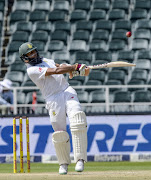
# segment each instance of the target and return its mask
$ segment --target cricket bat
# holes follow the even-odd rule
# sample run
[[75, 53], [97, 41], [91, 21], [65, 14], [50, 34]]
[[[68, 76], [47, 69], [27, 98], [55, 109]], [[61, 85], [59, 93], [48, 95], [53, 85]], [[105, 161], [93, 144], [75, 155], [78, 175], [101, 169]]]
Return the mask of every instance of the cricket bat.
[[[94, 65], [87, 66], [87, 68], [85, 70], [85, 76], [88, 76], [90, 72], [90, 69], [97, 69], [115, 67], [132, 67], [137, 65], [135, 64], [122, 61], [115, 61], [113, 62], [106, 63], [102, 64]], [[71, 80], [73, 76], [72, 77], [72, 72], [69, 77]]]
[[86, 66], [90, 69], [98, 69], [103, 68], [118, 67], [129, 67], [136, 66], [136, 64], [126, 62], [122, 61], [114, 61], [116, 62], [111, 62], [102, 64], [94, 65]]

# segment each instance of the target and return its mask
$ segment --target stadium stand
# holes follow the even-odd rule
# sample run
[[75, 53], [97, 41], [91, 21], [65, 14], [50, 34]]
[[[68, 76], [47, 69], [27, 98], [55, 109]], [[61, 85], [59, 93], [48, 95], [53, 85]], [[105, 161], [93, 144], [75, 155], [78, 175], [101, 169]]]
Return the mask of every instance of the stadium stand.
[[27, 21], [28, 17], [28, 14], [24, 11], [19, 10], [12, 12], [8, 18], [10, 19], [8, 20], [9, 22], [8, 21], [10, 28], [17, 22], [22, 21], [20, 22], [25, 21]]
[[146, 1], [138, 0], [136, 1], [135, 2], [135, 6], [134, 7], [135, 9], [140, 8], [141, 9], [145, 9], [149, 10], [151, 5], [151, 4], [150, 0], [144, 0]]
[[86, 20], [87, 18], [87, 12], [84, 10], [73, 10], [71, 13], [70, 17], [70, 21], [71, 23], [81, 20]]
[[144, 60], [139, 59], [138, 61], [137, 59], [137, 69], [147, 70], [148, 73], [150, 70], [151, 64], [150, 60], [148, 60], [142, 59]]
[[41, 41], [45, 43], [48, 41], [49, 41], [49, 37], [48, 32], [44, 31], [40, 30], [42, 31], [35, 31], [32, 33], [31, 34], [31, 41]]
[[[131, 85], [137, 85], [137, 86], [141, 85], [145, 85], [145, 82], [143, 80], [139, 79], [132, 79], [126, 84]], [[145, 88], [128, 88], [129, 91], [134, 91], [143, 89]]]
[[112, 5], [112, 8], [115, 9], [122, 9], [126, 11], [127, 12], [128, 12], [129, 6], [129, 1], [128, 0], [122, 1], [124, 0], [115, 0]]
[[136, 79], [143, 80], [145, 82], [147, 82], [148, 76], [147, 70], [141, 69], [135, 69], [132, 73], [131, 77], [131, 81], [132, 79]]
[[137, 29], [151, 29], [151, 21], [148, 19], [143, 19], [141, 20], [137, 20], [136, 22], [136, 26], [135, 24], [136, 28]]
[[14, 32], [10, 39], [10, 42], [16, 41], [20, 41], [25, 42], [29, 41], [29, 36], [28, 32], [22, 31], [17, 31], [15, 32]]
[[77, 51], [81, 50], [85, 51], [86, 49], [86, 42], [83, 40], [72, 40], [71, 44], [70, 45], [70, 51], [71, 53]]
[[110, 11], [109, 14], [109, 20], [113, 20], [112, 21], [120, 19], [124, 19], [125, 17], [125, 11], [121, 9], [114, 9]]
[[92, 103], [97, 102], [95, 103], [101, 102], [105, 102], [105, 92], [101, 90], [95, 90], [90, 93], [90, 97], [89, 101]]
[[84, 91], [78, 91], [78, 97], [80, 102], [83, 103], [88, 103], [89, 99], [89, 95], [88, 92]]
[[114, 24], [115, 24], [115, 29], [124, 29], [128, 31], [131, 30], [131, 21], [125, 20], [116, 20]]
[[75, 52], [75, 58], [74, 56], [75, 62], [78, 60], [80, 61], [83, 60], [87, 61], [88, 64], [91, 64], [92, 62], [92, 52], [90, 51], [79, 51]]
[[145, 9], [134, 9], [131, 13], [130, 20], [131, 18], [132, 22], [139, 19], [147, 19], [147, 10]]
[[105, 19], [106, 17], [106, 11], [104, 10], [99, 9], [101, 10], [99, 10], [95, 9], [91, 11], [90, 12], [89, 20], [93, 21], [94, 23], [96, 20]]
[[[105, 83], [105, 85], [122, 85], [122, 84], [120, 80], [116, 80], [112, 79], [111, 80], [107, 80]], [[112, 92], [119, 90], [116, 88], [110, 88], [110, 90], [109, 90], [112, 95], [114, 93]]]
[[105, 40], [107, 42], [108, 41], [109, 33], [107, 30], [99, 30], [101, 29], [94, 31], [92, 34], [92, 41], [95, 40]]
[[[85, 84], [85, 85], [90, 86], [96, 86], [99, 85], [97, 86], [102, 85], [102, 82], [99, 80], [88, 80]], [[89, 87], [89, 89], [87, 88], [86, 87], [85, 91], [90, 92], [96, 90], [95, 87], [90, 89]]]
[[139, 50], [144, 49], [148, 49], [148, 45], [149, 45], [147, 40], [145, 39], [134, 39], [132, 43], [132, 50]]
[[17, 103], [20, 104], [25, 104], [25, 101], [26, 97], [24, 93], [20, 92], [19, 91], [17, 98]]
[[146, 49], [144, 50], [145, 49], [141, 50], [140, 50], [136, 52], [137, 59], [147, 59], [151, 60], [151, 51]]
[[117, 52], [117, 59], [119, 60], [123, 59], [121, 60], [127, 60], [129, 62], [133, 62], [134, 60], [134, 51], [130, 50], [121, 50]]
[[109, 72], [108, 75], [108, 80], [117, 80], [121, 81], [122, 84], [125, 84], [126, 79], [126, 75], [124, 71], [122, 70], [113, 70]]
[[150, 38], [150, 34], [151, 36], [150, 31], [151, 30], [145, 29], [137, 29], [135, 32], [134, 38], [137, 39], [147, 39], [149, 43]]
[[54, 1], [53, 9], [56, 10], [65, 11], [63, 12], [69, 13], [69, 2], [68, 1], [64, 1], [58, 0], [60, 1]]
[[24, 73], [19, 71], [12, 71], [10, 72], [8, 71], [5, 76], [5, 78], [9, 79], [14, 82], [18, 82], [21, 86], [22, 80], [23, 82]]
[[78, 86], [82, 85], [81, 81], [70, 79], [69, 78], [69, 82], [71, 86]]
[[108, 30], [110, 33], [112, 29], [112, 21], [110, 20], [97, 20], [95, 23], [95, 30], [101, 29]]
[[65, 12], [63, 11], [58, 11], [60, 10], [56, 11], [58, 10], [49, 12], [48, 16], [48, 20], [51, 22], [61, 21], [65, 21], [67, 17]]
[[52, 52], [56, 51], [60, 51], [65, 49], [64, 42], [62, 41], [56, 40], [52, 40], [54, 41], [49, 42], [48, 49], [48, 51]]
[[97, 70], [95, 71], [91, 71], [88, 78], [89, 78], [88, 81], [91, 80], [98, 80], [102, 82], [103, 84], [105, 80], [105, 73], [106, 72]]
[[[25, 81], [20, 85], [23, 87], [28, 87], [35, 86], [35, 84], [31, 81]], [[21, 91], [25, 94], [29, 93], [30, 92], [35, 92], [35, 90], [28, 89], [24, 89]]]
[[[7, 1], [0, 1], [0, 47], [2, 50], [0, 56], [0, 65], [2, 68], [0, 76], [1, 80], [9, 77], [13, 82], [13, 86], [26, 87], [35, 86], [29, 79], [26, 73], [25, 68], [20, 61], [18, 54], [18, 48], [23, 42], [30, 41], [37, 47], [41, 55], [45, 57], [54, 59], [58, 63], [86, 63], [87, 65], [94, 64], [92, 65], [107, 63], [111, 61], [125, 61], [138, 64], [133, 68], [117, 68], [96, 70], [92, 71], [88, 77], [76, 77], [68, 82], [73, 86], [94, 86], [92, 89], [82, 88], [82, 91], [77, 90], [80, 101], [84, 103], [105, 102], [105, 98], [104, 91], [95, 89], [96, 86], [102, 85], [108, 87], [113, 85], [117, 86], [128, 85], [137, 85], [139, 88], [127, 88], [127, 92], [121, 88], [117, 88], [113, 87], [109, 88], [110, 95], [114, 97], [113, 100], [114, 103], [125, 102], [143, 102], [146, 97], [142, 95], [138, 101], [138, 94], [143, 94], [146, 89], [150, 92], [150, 88], [143, 88], [138, 85], [150, 85], [151, 79], [150, 75], [151, 59], [151, 54], [150, 50], [151, 44], [150, 40], [151, 32], [150, 7], [151, 3], [150, 0], [92, 0], [56, 0], [15, 0], [13, 5], [7, 13]], [[27, 103], [31, 103], [33, 90], [22, 90], [20, 99], [18, 99], [18, 103], [22, 104]], [[103, 105], [100, 107], [94, 105], [85, 110], [88, 113], [94, 113], [105, 112], [105, 106]], [[124, 107], [116, 106], [110, 111], [119, 112], [129, 112], [133, 109], [128, 105]], [[126, 35], [127, 30], [132, 32], [132, 37], [127, 39]], [[39, 112], [45, 112], [42, 108]], [[135, 110], [137, 111], [140, 109], [136, 107]], [[125, 99], [122, 99], [123, 94]]]
[[51, 22], [47, 22], [43, 21], [45, 22], [40, 21], [36, 21], [34, 25], [34, 31], [45, 31], [49, 33], [51, 32], [52, 26]]
[[[32, 27], [33, 28], [32, 22], [28, 22], [24, 21], [26, 22], [22, 21], [17, 23], [16, 23], [14, 28], [14, 32], [17, 31], [29, 32], [28, 33], [29, 35], [32, 31]], [[40, 28], [40, 30], [41, 30], [41, 29]]]
[[[134, 102], [150, 102], [151, 100], [150, 92], [146, 90], [137, 90], [135, 91], [134, 92]], [[142, 107], [138, 105], [134, 105], [134, 110], [137, 111], [141, 111], [139, 112], [144, 111], [146, 111], [150, 109], [149, 106], [148, 106], [144, 104], [144, 106], [142, 106]]]
[[131, 102], [132, 97], [131, 96], [131, 92], [129, 91], [116, 91], [114, 94], [114, 102]]
[[45, 11], [36, 10], [31, 12], [30, 11], [29, 18], [29, 19], [32, 23], [38, 21], [46, 21], [47, 19], [46, 20], [47, 16], [47, 12]]
[[91, 1], [87, 0], [83, 0], [85, 1], [76, 1], [74, 4], [74, 9], [78, 9], [85, 10], [88, 12], [90, 10], [91, 6]]
[[58, 63], [61, 62], [69, 63], [70, 61], [70, 53], [68, 51], [64, 50], [65, 51], [56, 51], [52, 53], [52, 59], [55, 59], [57, 63], [58, 61]]
[[61, 30], [58, 30], [54, 31], [51, 35], [51, 40], [58, 40], [62, 41], [66, 44], [67, 44], [68, 38], [68, 33], [65, 31]]
[[103, 40], [92, 40], [89, 44], [89, 50], [93, 52], [95, 52], [99, 50], [104, 50], [105, 51], [107, 46], [105, 41]]
[[112, 59], [112, 53], [109, 51], [96, 51], [94, 55], [95, 55], [95, 60], [102, 60], [111, 61]]
[[[114, 39], [110, 41], [109, 44], [109, 50], [113, 51], [124, 50], [125, 46], [126, 46], [126, 42], [124, 40], [118, 39]], [[134, 50], [134, 46], [133, 44], [133, 48]]]
[[[116, 103], [120, 103], [119, 105], [117, 104], [113, 107], [114, 111], [119, 112], [129, 112], [130, 110], [130, 105], [125, 104], [127, 103], [130, 103], [132, 101], [132, 97], [131, 92], [127, 91], [116, 91], [114, 94], [114, 98], [113, 102]], [[121, 106], [121, 103], [124, 103], [124, 105]]]
[[31, 41], [38, 49], [40, 52], [45, 52], [46, 46], [44, 41], [43, 41], [33, 40], [35, 41]]
[[[71, 33], [71, 26], [70, 22], [64, 21], [58, 21], [54, 22], [54, 28], [56, 32], [58, 30], [65, 31], [70, 35]], [[49, 28], [50, 30], [52, 29], [50, 28]], [[48, 22], [47, 21], [47, 23], [48, 23]], [[41, 27], [41, 24], [40, 25]]]
[[[4, 17], [6, 16], [6, 12], [7, 2], [3, 0], [0, 2], [0, 50], [1, 48], [0, 53], [0, 70], [2, 67], [1, 68], [2, 62], [2, 47], [4, 39], [4, 32], [5, 34], [4, 30], [4, 26], [5, 22], [4, 21]], [[0, 76], [1, 74], [1, 69], [0, 71]]]
[[31, 2], [29, 1], [15, 1], [13, 7], [12, 11], [15, 11], [13, 12], [17, 11], [21, 11], [24, 12], [22, 11], [26, 12], [30, 12], [32, 7]]
[[110, 8], [110, 1], [109, 0], [105, 0], [99, 1], [100, 0], [95, 0], [93, 5], [93, 9], [102, 9], [108, 11]]
[[45, 2], [41, 1], [34, 1], [34, 5], [33, 3], [32, 9], [33, 11], [36, 10], [44, 11], [48, 12], [50, 9], [50, 2], [48, 1], [43, 1]]

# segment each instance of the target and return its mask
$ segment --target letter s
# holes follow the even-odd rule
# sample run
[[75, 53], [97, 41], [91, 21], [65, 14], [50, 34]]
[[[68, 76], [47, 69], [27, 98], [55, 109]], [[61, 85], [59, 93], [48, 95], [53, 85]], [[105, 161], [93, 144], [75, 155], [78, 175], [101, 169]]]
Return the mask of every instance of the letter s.
[[136, 151], [151, 151], [151, 124], [148, 124], [144, 125], [144, 126], [142, 130], [142, 134], [145, 139], [149, 141], [146, 143], [139, 143], [137, 148]]

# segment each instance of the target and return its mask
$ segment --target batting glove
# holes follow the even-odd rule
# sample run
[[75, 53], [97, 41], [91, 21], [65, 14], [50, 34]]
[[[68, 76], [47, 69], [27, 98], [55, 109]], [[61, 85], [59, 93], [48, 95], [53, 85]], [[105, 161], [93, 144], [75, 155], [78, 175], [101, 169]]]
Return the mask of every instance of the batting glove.
[[80, 76], [85, 76], [85, 70], [87, 66], [85, 65], [87, 64], [75, 64], [77, 65], [76, 70], [77, 71], [78, 71]]

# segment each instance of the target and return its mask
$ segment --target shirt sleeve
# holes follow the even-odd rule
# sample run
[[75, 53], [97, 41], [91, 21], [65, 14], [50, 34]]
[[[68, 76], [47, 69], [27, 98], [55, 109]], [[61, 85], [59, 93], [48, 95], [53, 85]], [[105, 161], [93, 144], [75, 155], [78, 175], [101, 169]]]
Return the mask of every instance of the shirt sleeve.
[[50, 59], [48, 61], [50, 68], [52, 68], [56, 67], [55, 64], [56, 64], [54, 60]]
[[54, 65], [55, 65], [55, 61], [51, 59], [50, 58], [50, 62]]
[[10, 105], [6, 100], [1, 97], [0, 98], [0, 105]]
[[45, 79], [45, 74], [48, 68], [49, 67], [42, 67], [34, 66], [33, 68], [33, 66], [29, 68], [28, 67], [27, 72], [30, 78], [34, 81], [38, 80], [39, 79]]
[[12, 91], [6, 91], [8, 92], [4, 92], [2, 95], [2, 98], [11, 104], [13, 104], [13, 95]]

